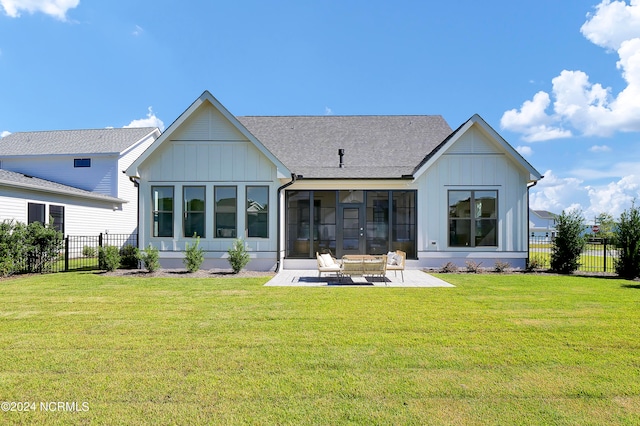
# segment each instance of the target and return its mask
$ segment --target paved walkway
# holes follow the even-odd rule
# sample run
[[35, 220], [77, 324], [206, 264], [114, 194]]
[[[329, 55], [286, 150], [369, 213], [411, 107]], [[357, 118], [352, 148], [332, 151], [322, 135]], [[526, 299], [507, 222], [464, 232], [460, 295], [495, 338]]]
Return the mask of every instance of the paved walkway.
[[365, 286], [388, 287], [454, 287], [454, 286], [440, 279], [419, 270], [404, 270], [404, 283], [399, 272], [395, 276], [394, 272], [387, 272], [386, 277], [345, 277], [340, 280], [333, 274], [324, 274], [319, 278], [317, 270], [295, 270], [283, 269], [264, 285], [269, 286], [305, 286], [309, 287], [324, 286]]

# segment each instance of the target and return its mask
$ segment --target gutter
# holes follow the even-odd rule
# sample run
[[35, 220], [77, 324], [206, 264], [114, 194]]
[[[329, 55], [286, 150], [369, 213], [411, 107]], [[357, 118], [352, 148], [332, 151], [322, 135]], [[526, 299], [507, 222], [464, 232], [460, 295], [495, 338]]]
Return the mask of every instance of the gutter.
[[[537, 185], [538, 181], [539, 180], [535, 180], [531, 184], [527, 186], [527, 235], [526, 239], [527, 243], [527, 253], [526, 268], [529, 264], [530, 258], [530, 238], [529, 234], [530, 212], [530, 189]], [[544, 176], [541, 176], [540, 179], [544, 178]]]
[[291, 181], [284, 184], [277, 189], [278, 210], [277, 211], [277, 249], [276, 253], [277, 257], [277, 261], [274, 273], [278, 273], [280, 268], [281, 262], [280, 251], [281, 253], [281, 217], [282, 213], [280, 203], [280, 195], [283, 190], [288, 187], [295, 183], [298, 179], [302, 179], [304, 177], [301, 175], [297, 175], [291, 172]]

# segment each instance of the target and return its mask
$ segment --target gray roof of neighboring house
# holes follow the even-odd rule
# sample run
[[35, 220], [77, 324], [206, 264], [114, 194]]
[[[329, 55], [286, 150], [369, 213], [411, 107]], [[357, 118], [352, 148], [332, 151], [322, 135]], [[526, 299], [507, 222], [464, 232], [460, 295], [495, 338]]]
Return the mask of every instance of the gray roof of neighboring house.
[[539, 217], [543, 219], [553, 219], [557, 218], [558, 215], [548, 211], [542, 210], [531, 210]]
[[127, 201], [114, 197], [73, 187], [50, 181], [27, 175], [20, 173], [0, 169], [0, 186], [6, 186], [25, 189], [59, 194], [115, 203], [126, 203]]
[[152, 127], [142, 128], [122, 128], [48, 131], [22, 132], [12, 133], [0, 139], [0, 156], [49, 155], [73, 155], [94, 154], [121, 153], [156, 129]]
[[[440, 115], [410, 115], [404, 116], [248, 116], [236, 117], [245, 127], [294, 173], [302, 175], [306, 178], [399, 178], [413, 174], [416, 166], [451, 134], [452, 129]], [[344, 149], [344, 167], [339, 167], [338, 149]]]

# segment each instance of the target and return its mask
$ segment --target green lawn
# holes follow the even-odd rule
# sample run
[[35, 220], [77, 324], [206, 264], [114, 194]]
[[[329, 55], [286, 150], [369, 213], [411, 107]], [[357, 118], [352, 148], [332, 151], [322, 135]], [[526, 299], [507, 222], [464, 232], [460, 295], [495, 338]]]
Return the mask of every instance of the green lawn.
[[[17, 424], [380, 424], [398, 425], [447, 424], [506, 425], [517, 424], [640, 424], [640, 284], [616, 279], [532, 275], [455, 274], [438, 276], [458, 286], [454, 288], [306, 287], [263, 287], [268, 278], [175, 279], [110, 277], [88, 272], [80, 272], [0, 280], [0, 401], [36, 402], [35, 412], [0, 412], [0, 423]], [[68, 402], [78, 412], [44, 411], [39, 403]]]

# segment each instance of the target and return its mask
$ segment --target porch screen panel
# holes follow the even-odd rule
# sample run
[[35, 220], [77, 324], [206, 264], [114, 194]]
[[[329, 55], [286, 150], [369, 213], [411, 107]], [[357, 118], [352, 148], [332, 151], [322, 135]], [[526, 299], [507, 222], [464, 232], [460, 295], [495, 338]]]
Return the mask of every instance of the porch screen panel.
[[416, 258], [416, 191], [392, 191], [392, 203], [393, 201], [391, 224], [392, 233], [391, 248], [392, 251], [399, 250], [406, 252], [408, 258]]
[[313, 236], [314, 242], [312, 255], [315, 256], [315, 252], [324, 253], [322, 252], [330, 252], [336, 255], [336, 191], [313, 191], [314, 208], [313, 212], [314, 228]]
[[366, 217], [366, 252], [369, 254], [386, 254], [389, 250], [390, 245], [389, 226], [389, 191], [367, 191], [366, 198], [367, 198]]
[[307, 258], [310, 256], [310, 237], [311, 213], [309, 208], [310, 204], [310, 191], [287, 191], [287, 213], [286, 217], [287, 229], [287, 238], [286, 257]]

